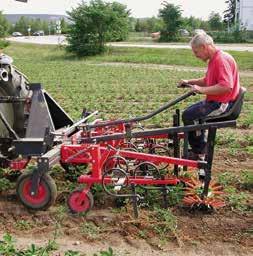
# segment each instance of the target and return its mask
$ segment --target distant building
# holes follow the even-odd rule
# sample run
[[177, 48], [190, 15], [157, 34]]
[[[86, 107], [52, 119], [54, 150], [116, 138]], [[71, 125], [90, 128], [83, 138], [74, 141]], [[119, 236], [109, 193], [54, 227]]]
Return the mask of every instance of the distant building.
[[253, 31], [253, 0], [236, 0], [236, 10], [235, 21], [239, 23], [241, 28], [244, 28], [249, 31]]

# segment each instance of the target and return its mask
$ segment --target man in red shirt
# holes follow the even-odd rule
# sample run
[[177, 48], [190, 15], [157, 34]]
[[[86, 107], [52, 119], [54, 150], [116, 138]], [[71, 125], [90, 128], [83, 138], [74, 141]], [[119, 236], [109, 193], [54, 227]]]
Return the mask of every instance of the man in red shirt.
[[[206, 99], [194, 104], [186, 109], [182, 114], [182, 118], [185, 125], [190, 125], [198, 123], [200, 119], [204, 119], [205, 117], [218, 116], [228, 111], [231, 107], [238, 96], [240, 87], [239, 80], [239, 76], [236, 62], [232, 56], [218, 49], [214, 44], [213, 40], [209, 35], [202, 33], [194, 36], [190, 42], [194, 55], [198, 58], [208, 63], [207, 71], [204, 77], [196, 79], [182, 80], [179, 82], [179, 86], [186, 82], [191, 85], [192, 89], [198, 93], [206, 95]], [[200, 134], [194, 131], [195, 132], [189, 132], [189, 144], [191, 145], [193, 158], [198, 158], [202, 160], [204, 158], [205, 154], [206, 139], [203, 130]]]

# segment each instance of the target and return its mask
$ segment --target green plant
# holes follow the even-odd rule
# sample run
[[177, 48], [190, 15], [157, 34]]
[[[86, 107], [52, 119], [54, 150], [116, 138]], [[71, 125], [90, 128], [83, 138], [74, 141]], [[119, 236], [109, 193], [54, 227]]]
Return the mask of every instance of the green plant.
[[104, 195], [104, 190], [102, 185], [100, 184], [94, 184], [91, 189], [91, 191], [94, 197], [94, 201], [100, 200], [98, 201], [103, 204], [104, 204], [104, 201], [102, 199]]
[[165, 235], [171, 232], [174, 234], [177, 228], [177, 220], [176, 218], [169, 209], [167, 209], [155, 208], [153, 214], [154, 214], [153, 218], [158, 221], [156, 223], [152, 225], [155, 231], [162, 237], [167, 236]]
[[2, 39], [0, 39], [0, 49], [3, 49], [10, 45], [10, 42], [6, 40]]
[[139, 237], [143, 239], [146, 239], [147, 237], [147, 231], [143, 230], [139, 230], [138, 233]]
[[33, 226], [29, 221], [25, 220], [19, 220], [15, 223], [15, 227], [20, 230], [28, 230], [32, 228]]
[[5, 178], [0, 178], [0, 192], [3, 191], [5, 191], [11, 188], [12, 186], [11, 182], [7, 179]]
[[100, 251], [99, 255], [98, 254], [94, 254], [94, 256], [112, 256], [116, 255], [113, 253], [113, 251], [111, 247], [109, 247], [108, 251]]
[[140, 207], [148, 208], [150, 209], [159, 208], [161, 203], [161, 191], [157, 190], [144, 190], [144, 189], [140, 187], [136, 187], [136, 193], [140, 195], [143, 199], [140, 203]]
[[82, 224], [80, 228], [81, 233], [87, 236], [88, 237], [93, 239], [97, 237], [100, 231], [100, 228], [97, 226], [92, 222], [86, 222], [82, 223]]
[[4, 234], [3, 238], [3, 242], [0, 243], [0, 255], [9, 256], [15, 256], [16, 254], [16, 250], [14, 244], [15, 241], [14, 240], [10, 234], [6, 233], [7, 234]]
[[63, 256], [81, 256], [80, 252], [76, 251], [69, 250], [63, 254], [65, 255]]
[[248, 209], [248, 207], [246, 204], [248, 197], [248, 195], [247, 194], [243, 192], [239, 192], [236, 188], [232, 187], [228, 187], [223, 191], [225, 191], [228, 202], [232, 209], [235, 209], [240, 211], [244, 211]]
[[234, 173], [228, 172], [223, 172], [218, 175], [218, 181], [221, 185], [226, 186], [236, 184], [238, 182], [238, 178]]
[[33, 244], [27, 249], [26, 250], [18, 251], [17, 256], [50, 256], [52, 251], [54, 251], [58, 249], [58, 245], [56, 244], [55, 240], [49, 240], [47, 244], [43, 247], [37, 247], [37, 246]]
[[66, 215], [67, 211], [67, 207], [64, 205], [60, 205], [59, 207], [58, 205], [55, 215], [55, 217], [58, 223], [62, 223], [62, 222], [64, 219]]
[[184, 194], [183, 185], [181, 184], [174, 186], [170, 189], [168, 196], [169, 202], [169, 204], [172, 206], [177, 204], [180, 203], [184, 196]]
[[240, 178], [240, 183], [242, 188], [249, 190], [252, 190], [253, 188], [253, 172], [249, 170], [246, 170], [242, 171]]

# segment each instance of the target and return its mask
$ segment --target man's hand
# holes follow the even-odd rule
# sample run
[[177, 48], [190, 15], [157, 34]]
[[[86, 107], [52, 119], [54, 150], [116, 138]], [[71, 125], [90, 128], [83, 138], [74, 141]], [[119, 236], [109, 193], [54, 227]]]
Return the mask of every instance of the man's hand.
[[193, 91], [197, 93], [203, 94], [204, 92], [204, 88], [200, 86], [196, 85], [192, 85], [190, 86], [192, 90]]
[[189, 81], [187, 80], [180, 80], [177, 86], [178, 87], [184, 87], [184, 85], [189, 83]]

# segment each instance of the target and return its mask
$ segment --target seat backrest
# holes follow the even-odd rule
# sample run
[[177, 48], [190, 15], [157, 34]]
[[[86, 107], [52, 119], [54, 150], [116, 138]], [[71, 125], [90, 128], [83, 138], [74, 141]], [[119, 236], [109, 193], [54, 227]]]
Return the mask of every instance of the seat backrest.
[[204, 120], [207, 122], [213, 121], [212, 122], [226, 121], [231, 120], [236, 120], [239, 116], [241, 112], [242, 107], [245, 93], [247, 88], [241, 87], [238, 95], [236, 100], [235, 101], [233, 105], [229, 111], [219, 116], [209, 117], [208, 117]]

